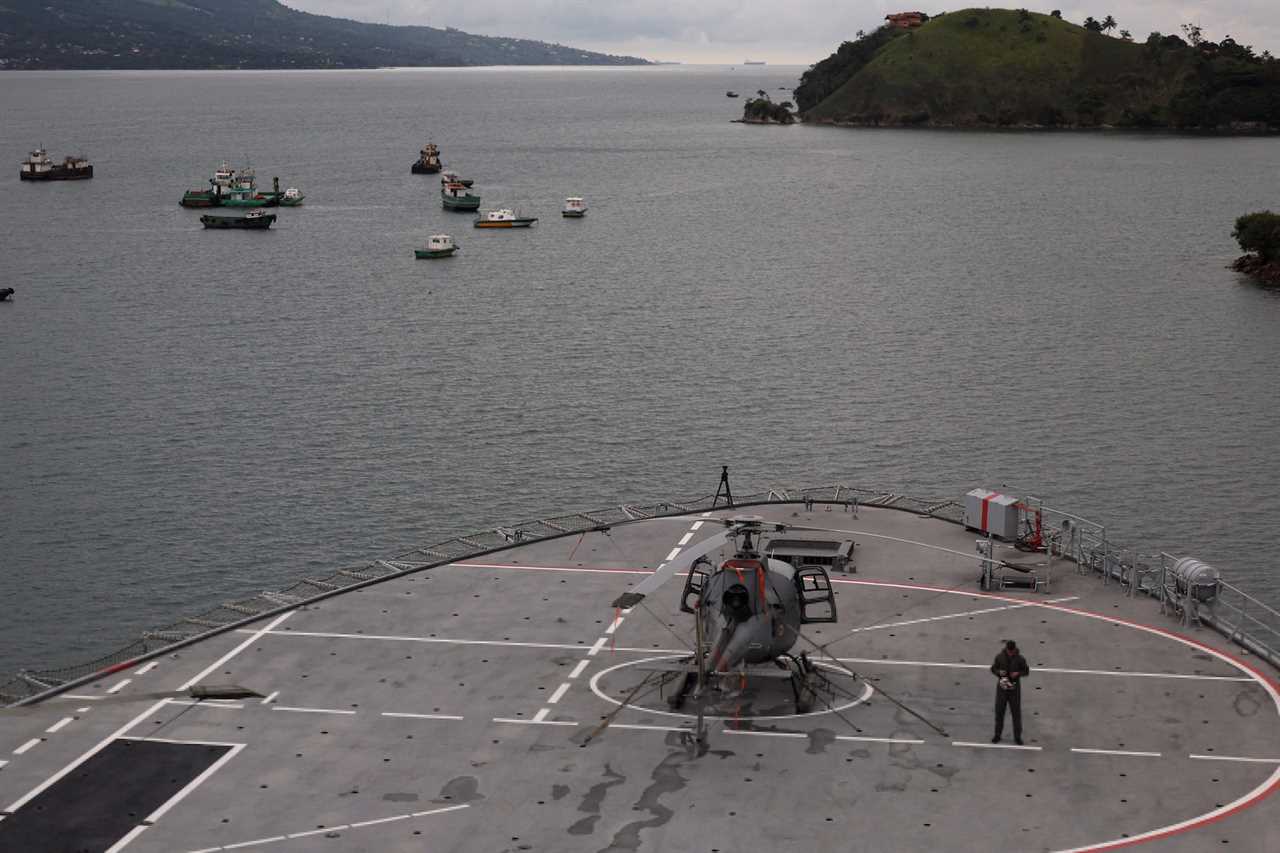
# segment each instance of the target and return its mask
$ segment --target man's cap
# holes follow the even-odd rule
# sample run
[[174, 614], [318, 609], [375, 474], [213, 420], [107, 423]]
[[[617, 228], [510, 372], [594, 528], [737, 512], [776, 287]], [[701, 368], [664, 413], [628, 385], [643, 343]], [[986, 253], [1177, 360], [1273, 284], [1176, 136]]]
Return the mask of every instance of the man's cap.
[[1015, 641], [1011, 639], [1006, 639], [1004, 643], [1006, 649], [1014, 649], [1018, 647]]

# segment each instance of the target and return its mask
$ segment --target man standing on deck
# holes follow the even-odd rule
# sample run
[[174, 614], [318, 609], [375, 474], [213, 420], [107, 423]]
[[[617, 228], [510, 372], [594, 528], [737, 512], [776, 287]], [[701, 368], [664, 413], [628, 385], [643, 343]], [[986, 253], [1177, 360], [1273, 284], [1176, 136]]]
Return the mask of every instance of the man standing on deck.
[[1006, 640], [1004, 648], [995, 658], [990, 671], [998, 678], [995, 707], [995, 729], [992, 743], [1000, 743], [1002, 735], [1006, 705], [1011, 711], [1015, 744], [1022, 745], [1021, 697], [1020, 692], [1021, 683], [1029, 674], [1029, 667], [1024, 657], [1020, 653], [1014, 640]]

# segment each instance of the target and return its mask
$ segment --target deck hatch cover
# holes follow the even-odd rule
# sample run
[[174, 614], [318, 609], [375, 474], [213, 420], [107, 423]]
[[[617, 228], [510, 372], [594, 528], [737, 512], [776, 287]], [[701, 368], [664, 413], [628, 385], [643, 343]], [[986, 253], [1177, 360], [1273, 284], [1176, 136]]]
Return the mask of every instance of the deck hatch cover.
[[228, 752], [232, 746], [117, 739], [55, 783], [0, 823], [0, 851], [40, 851], [44, 853], [103, 853]]

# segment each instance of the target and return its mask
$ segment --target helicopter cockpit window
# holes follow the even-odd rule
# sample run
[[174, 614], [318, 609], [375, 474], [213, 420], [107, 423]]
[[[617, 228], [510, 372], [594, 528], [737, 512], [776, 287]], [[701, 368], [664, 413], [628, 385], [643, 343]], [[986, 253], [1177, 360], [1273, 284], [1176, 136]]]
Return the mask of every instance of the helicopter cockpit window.
[[725, 615], [736, 621], [745, 621], [751, 617], [750, 595], [746, 587], [741, 584], [734, 584], [726, 589], [722, 596], [722, 609]]

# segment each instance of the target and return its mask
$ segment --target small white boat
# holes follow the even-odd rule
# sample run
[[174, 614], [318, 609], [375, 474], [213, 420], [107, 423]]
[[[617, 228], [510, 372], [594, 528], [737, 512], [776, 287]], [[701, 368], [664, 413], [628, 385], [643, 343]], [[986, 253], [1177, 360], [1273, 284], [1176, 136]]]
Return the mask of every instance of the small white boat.
[[301, 205], [305, 197], [297, 187], [291, 187], [286, 189], [280, 199], [281, 206], [297, 206]]
[[537, 217], [523, 217], [518, 215], [511, 209], [495, 209], [487, 212], [475, 219], [474, 224], [476, 228], [507, 228], [528, 227], [537, 221]]
[[562, 213], [563, 217], [579, 218], [583, 217], [587, 211], [587, 205], [584, 199], [580, 197], [568, 197], [565, 201]]
[[459, 249], [451, 236], [443, 234], [429, 235], [427, 248], [423, 249], [415, 249], [415, 257], [419, 259], [432, 259], [452, 256]]

